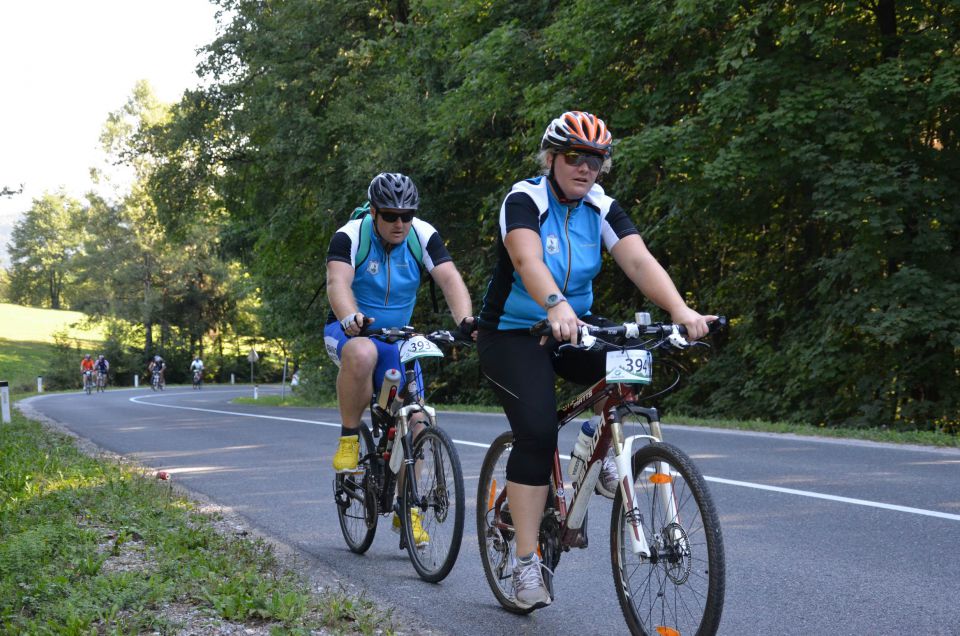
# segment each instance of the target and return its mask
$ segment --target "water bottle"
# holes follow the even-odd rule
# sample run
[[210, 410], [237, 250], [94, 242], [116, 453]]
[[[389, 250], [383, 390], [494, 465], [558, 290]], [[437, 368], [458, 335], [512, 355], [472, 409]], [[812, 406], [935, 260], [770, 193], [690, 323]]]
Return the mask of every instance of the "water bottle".
[[595, 431], [595, 427], [592, 420], [585, 420], [582, 424], [580, 432], [572, 450], [568, 473], [575, 485], [579, 483], [581, 479], [583, 471], [592, 454], [593, 448], [593, 439]]
[[399, 370], [390, 368], [386, 371], [378, 398], [378, 403], [381, 409], [387, 410], [397, 394], [401, 376]]

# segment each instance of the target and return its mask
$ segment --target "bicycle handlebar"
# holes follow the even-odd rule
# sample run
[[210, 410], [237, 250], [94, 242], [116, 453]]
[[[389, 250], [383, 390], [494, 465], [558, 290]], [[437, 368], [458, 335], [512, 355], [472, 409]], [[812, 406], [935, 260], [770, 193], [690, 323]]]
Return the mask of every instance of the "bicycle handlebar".
[[[611, 327], [599, 327], [591, 325], [581, 325], [580, 330], [580, 338], [582, 342], [584, 336], [617, 338], [622, 337], [627, 339], [648, 336], [665, 340], [676, 334], [683, 336], [687, 336], [687, 329], [682, 325], [667, 323], [655, 323], [647, 325], [642, 325], [631, 322], [627, 322]], [[529, 328], [532, 335], [552, 337], [552, 327], [547, 319], [543, 319]], [[726, 316], [720, 316], [709, 324], [709, 333], [713, 334], [726, 329], [729, 325]]]
[[411, 326], [379, 328], [371, 328], [369, 323], [365, 323], [358, 336], [372, 336], [385, 338], [389, 342], [395, 342], [409, 339], [416, 336], [421, 336], [438, 345], [474, 345], [472, 338], [457, 330], [438, 330], [427, 333], [419, 332]]

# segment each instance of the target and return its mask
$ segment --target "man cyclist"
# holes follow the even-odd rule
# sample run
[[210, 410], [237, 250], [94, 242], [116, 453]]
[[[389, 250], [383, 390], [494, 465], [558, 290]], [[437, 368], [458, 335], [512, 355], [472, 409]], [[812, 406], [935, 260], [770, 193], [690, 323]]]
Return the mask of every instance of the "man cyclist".
[[[378, 327], [402, 327], [409, 324], [421, 278], [421, 260], [411, 251], [408, 236], [422, 247], [422, 266], [440, 287], [456, 324], [465, 330], [472, 321], [472, 304], [468, 291], [439, 234], [432, 225], [415, 217], [420, 203], [417, 188], [410, 177], [399, 173], [381, 173], [372, 180], [367, 191], [372, 220], [353, 219], [339, 229], [331, 239], [327, 257], [327, 294], [331, 309], [324, 332], [327, 352], [339, 368], [336, 386], [342, 426], [338, 448], [333, 458], [333, 467], [338, 473], [356, 470], [359, 450], [358, 425], [373, 393], [379, 390], [386, 369], [401, 369], [398, 345], [358, 335], [368, 319]], [[430, 540], [414, 516], [414, 534], [418, 543]], [[369, 239], [369, 251], [358, 263], [358, 246]], [[399, 517], [394, 514], [393, 527], [399, 531]], [[401, 390], [407, 379], [401, 375]], [[370, 231], [372, 236], [361, 236], [364, 231]]]
[[[515, 183], [500, 207], [497, 259], [479, 317], [478, 352], [482, 370], [500, 401], [515, 436], [506, 469], [508, 503], [515, 530], [517, 564], [512, 571], [515, 603], [523, 609], [544, 607], [552, 602], [537, 553], [537, 541], [558, 439], [555, 386], [556, 375], [574, 383], [588, 385], [603, 377], [605, 356], [586, 351], [558, 350], [561, 342], [577, 343], [579, 324], [604, 322], [591, 313], [594, 277], [601, 271], [601, 247], [605, 247], [633, 284], [648, 298], [671, 314], [672, 322], [685, 325], [692, 340], [707, 334], [707, 322], [716, 316], [703, 316], [688, 307], [664, 269], [649, 252], [632, 221], [620, 205], [596, 183], [598, 176], [611, 167], [612, 137], [602, 120], [587, 112], [569, 111], [550, 122], [541, 139], [539, 158], [543, 175]], [[551, 323], [553, 342], [546, 342], [528, 332], [532, 325], [545, 318]]]
[[81, 362], [81, 383], [83, 388], [86, 388], [87, 375], [88, 371], [92, 375], [94, 368], [94, 362], [92, 359], [91, 354], [85, 354]]
[[[198, 354], [191, 363], [190, 368], [191, 377], [195, 377], [193, 382], [195, 386], [199, 386], [202, 382], [202, 377], [204, 366], [201, 359]], [[200, 373], [199, 378], [194, 374]]]
[[[105, 388], [106, 384], [107, 374], [109, 370], [109, 363], [103, 354], [99, 354], [94, 366], [94, 367], [98, 375], [98, 386]], [[100, 377], [102, 374], [102, 384], [100, 381]]]
[[165, 382], [164, 375], [166, 367], [166, 363], [160, 355], [156, 355], [150, 361], [147, 369], [152, 381], [152, 374], [156, 371], [159, 375], [159, 387], [161, 388], [165, 386]]

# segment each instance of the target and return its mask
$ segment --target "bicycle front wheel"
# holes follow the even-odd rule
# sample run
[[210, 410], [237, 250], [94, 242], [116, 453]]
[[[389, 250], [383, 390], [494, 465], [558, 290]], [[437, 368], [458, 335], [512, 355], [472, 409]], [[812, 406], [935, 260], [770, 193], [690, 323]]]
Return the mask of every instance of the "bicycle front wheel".
[[[704, 480], [692, 460], [681, 449], [666, 443], [653, 443], [637, 451], [633, 458], [635, 509], [631, 506], [624, 507], [622, 487], [616, 493], [611, 523], [611, 555], [615, 585], [622, 611], [632, 634], [650, 635], [665, 634], [715, 634], [719, 625], [724, 600], [725, 570], [723, 542], [717, 513]], [[637, 518], [650, 546], [650, 557], [633, 553], [630, 536], [634, 527], [627, 518]]]
[[366, 424], [361, 422], [359, 428], [359, 445], [357, 469], [353, 472], [337, 474], [334, 481], [335, 500], [339, 522], [344, 539], [352, 552], [362, 554], [368, 550], [376, 533], [378, 517], [376, 483], [375, 471], [372, 467], [374, 447], [373, 438]]
[[456, 561], [462, 542], [465, 503], [462, 470], [458, 454], [448, 434], [437, 427], [428, 427], [421, 432], [414, 442], [413, 450], [414, 468], [413, 473], [414, 479], [405, 481], [401, 507], [405, 514], [404, 524], [405, 542], [412, 564], [420, 577], [429, 582], [439, 582], [448, 575]]

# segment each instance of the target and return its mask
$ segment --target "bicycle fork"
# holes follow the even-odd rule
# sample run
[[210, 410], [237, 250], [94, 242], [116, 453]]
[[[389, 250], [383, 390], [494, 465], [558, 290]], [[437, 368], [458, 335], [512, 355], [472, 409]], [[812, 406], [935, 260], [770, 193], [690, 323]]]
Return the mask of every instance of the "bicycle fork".
[[[647, 420], [651, 430], [651, 435], [634, 435], [624, 439], [622, 422], [614, 413], [610, 413], [612, 440], [618, 472], [625, 515], [631, 527], [630, 538], [632, 552], [648, 558], [651, 554], [650, 547], [642, 525], [642, 514], [639, 508], [634, 487], [635, 478], [632, 463], [634, 440], [643, 439], [659, 443], [662, 439], [662, 432], [657, 409], [653, 408], [634, 407], [633, 411], [643, 415]], [[657, 495], [665, 502], [669, 519], [664, 527], [680, 522], [673, 488], [673, 481], [669, 464], [665, 462], [656, 462], [657, 470], [649, 478], [655, 485]]]

